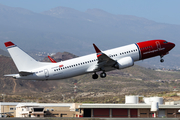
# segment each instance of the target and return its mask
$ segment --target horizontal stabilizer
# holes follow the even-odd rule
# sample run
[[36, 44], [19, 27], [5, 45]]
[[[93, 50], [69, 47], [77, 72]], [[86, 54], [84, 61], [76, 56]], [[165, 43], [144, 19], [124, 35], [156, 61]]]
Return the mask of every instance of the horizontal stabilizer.
[[57, 63], [54, 59], [49, 56], [48, 57], [52, 63]]
[[33, 72], [26, 72], [23, 71], [19, 72], [19, 74], [8, 74], [4, 75], [4, 76], [16, 78], [22, 76], [26, 76], [34, 74]]
[[19, 75], [22, 76], [27, 76], [33, 74], [33, 72], [26, 72], [23, 71], [19, 72]]
[[19, 74], [7, 74], [3, 76], [13, 77]]

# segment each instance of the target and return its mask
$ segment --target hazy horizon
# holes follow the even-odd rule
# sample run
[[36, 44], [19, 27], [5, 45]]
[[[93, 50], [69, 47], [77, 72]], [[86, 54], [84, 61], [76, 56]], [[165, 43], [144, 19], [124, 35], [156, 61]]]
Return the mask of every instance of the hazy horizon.
[[84, 12], [88, 9], [95, 9], [93, 8], [101, 9], [108, 12], [113, 14], [130, 15], [134, 15], [134, 16], [147, 18], [147, 19], [162, 23], [176, 24], [180, 25], [180, 18], [179, 14], [180, 8], [179, 6], [180, 2], [179, 0], [175, 0], [171, 1], [167, 0], [120, 0], [116, 1], [104, 0], [57, 0], [25, 0], [27, 1], [21, 0], [0, 0], [0, 4], [6, 5], [12, 7], [19, 7], [23, 8], [39, 13], [45, 11], [47, 11], [53, 8], [60, 6], [72, 8], [80, 11]]

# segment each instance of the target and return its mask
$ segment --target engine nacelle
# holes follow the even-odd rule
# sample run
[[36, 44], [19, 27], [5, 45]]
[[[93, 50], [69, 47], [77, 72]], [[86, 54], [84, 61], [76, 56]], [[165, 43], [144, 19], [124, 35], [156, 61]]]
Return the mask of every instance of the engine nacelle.
[[123, 58], [118, 60], [116, 64], [115, 63], [115, 68], [120, 69], [126, 68], [134, 65], [134, 60], [130, 57], [125, 57]]

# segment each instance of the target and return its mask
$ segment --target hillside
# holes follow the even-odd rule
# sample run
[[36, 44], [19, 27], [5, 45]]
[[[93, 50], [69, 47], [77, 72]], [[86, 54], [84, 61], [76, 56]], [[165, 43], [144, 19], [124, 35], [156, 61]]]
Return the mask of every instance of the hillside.
[[[92, 80], [92, 74], [88, 74], [75, 77], [67, 79], [54, 81], [39, 81], [17, 80], [13, 79], [9, 77], [4, 77], [3, 74], [8, 74], [17, 73], [17, 69], [12, 61], [12, 59], [4, 56], [0, 56], [0, 94], [6, 94], [7, 96], [6, 101], [27, 101], [50, 102], [62, 102], [63, 100], [62, 94], [66, 96], [64, 100], [67, 102], [72, 102], [73, 99], [77, 102], [123, 102], [124, 97], [122, 96], [129, 94], [151, 95], [152, 94], [171, 91], [175, 88], [173, 87], [176, 86], [176, 89], [179, 90], [180, 80], [180, 72], [170, 71], [156, 71], [138, 66], [136, 65], [132, 67], [125, 69], [121, 70], [117, 70], [107, 73], [107, 78], [100, 78], [96, 80]], [[69, 53], [58, 53], [53, 56], [57, 61], [71, 58], [76, 56]], [[74, 83], [77, 83], [77, 93], [74, 93]], [[0, 101], [2, 101], [2, 98], [0, 98]]]
[[0, 93], [14, 94], [25, 93], [30, 93], [43, 92], [47, 92], [52, 91], [53, 87], [57, 84], [52, 85], [54, 84], [50, 82], [35, 81], [21, 80], [17, 80], [10, 77], [5, 77], [2, 75], [9, 74], [13, 74], [18, 73], [17, 68], [16, 68], [14, 63], [11, 58], [3, 56], [0, 56], [0, 88]]
[[[77, 56], [67, 52], [62, 52], [64, 53], [60, 52], [59, 52], [55, 54], [50, 57], [52, 58], [57, 62], [58, 62], [70, 59], [77, 57]], [[46, 57], [41, 61], [44, 62], [51, 62], [48, 57]]]
[[0, 49], [0, 55], [7, 56], [9, 57], [10, 55], [9, 56], [8, 52], [4, 51], [5, 50]]

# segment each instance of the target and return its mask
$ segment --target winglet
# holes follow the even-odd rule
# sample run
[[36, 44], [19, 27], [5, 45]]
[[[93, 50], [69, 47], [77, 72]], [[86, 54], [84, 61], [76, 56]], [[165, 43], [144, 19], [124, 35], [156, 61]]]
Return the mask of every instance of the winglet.
[[54, 59], [49, 56], [48, 57], [52, 63], [57, 63]]
[[96, 53], [101, 53], [101, 52], [98, 47], [94, 44], [93, 45], [95, 49]]
[[6, 47], [16, 46], [15, 45], [15, 44], [10, 41], [8, 42], [6, 42], [4, 43]]
[[98, 57], [102, 55], [102, 53], [99, 49], [94, 43], [93, 45], [97, 54], [97, 58]]

